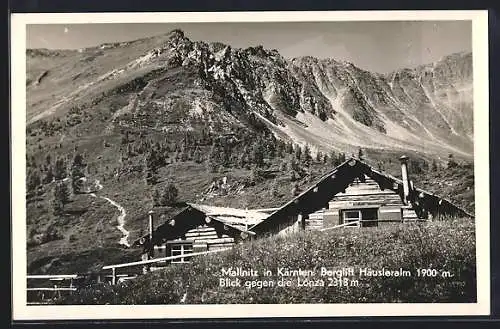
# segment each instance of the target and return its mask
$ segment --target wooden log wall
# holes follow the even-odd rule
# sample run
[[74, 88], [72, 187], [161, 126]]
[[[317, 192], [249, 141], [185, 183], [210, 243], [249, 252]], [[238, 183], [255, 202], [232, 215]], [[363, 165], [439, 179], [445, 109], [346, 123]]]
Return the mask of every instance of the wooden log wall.
[[326, 174], [312, 186], [288, 202], [283, 206], [273, 213], [264, 221], [250, 228], [257, 236], [262, 237], [270, 236], [279, 232], [284, 224], [288, 226], [292, 224], [293, 216], [300, 214], [308, 215], [321, 209], [338, 193], [344, 190], [354, 178], [359, 176], [366, 168], [358, 165], [359, 163], [354, 159], [350, 159], [337, 167], [327, 174]]
[[306, 219], [305, 228], [307, 230], [319, 230], [323, 228], [324, 226], [324, 211], [326, 210], [320, 210], [320, 211], [313, 213], [308, 216], [310, 217]]
[[283, 236], [295, 233], [300, 231], [301, 229], [301, 223], [302, 219], [297, 216], [290, 215], [288, 220], [280, 225], [277, 235], [282, 236]]
[[324, 209], [309, 215], [309, 217], [306, 221], [306, 229], [315, 230], [337, 225], [342, 223], [340, 216], [340, 210], [357, 206], [372, 206], [379, 209], [378, 214], [378, 219], [382, 222], [396, 222], [401, 221], [401, 209], [404, 205], [399, 195], [393, 191], [388, 189], [382, 190], [376, 181], [366, 176], [363, 183], [357, 179], [346, 188], [345, 192], [341, 192], [334, 196], [332, 200], [328, 203], [328, 209]]
[[176, 243], [183, 243], [190, 242], [193, 246], [193, 252], [198, 252], [216, 250], [231, 247], [235, 244], [235, 239], [226, 234], [222, 233], [218, 234], [214, 227], [203, 225], [186, 232], [182, 238], [166, 241], [159, 249], [165, 250], [160, 254], [155, 254], [156, 257], [170, 256], [170, 245]]

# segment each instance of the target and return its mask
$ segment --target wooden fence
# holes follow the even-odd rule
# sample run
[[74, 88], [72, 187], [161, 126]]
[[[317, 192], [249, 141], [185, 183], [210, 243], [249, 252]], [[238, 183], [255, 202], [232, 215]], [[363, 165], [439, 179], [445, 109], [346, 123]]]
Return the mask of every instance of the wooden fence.
[[[74, 286], [73, 281], [80, 277], [76, 274], [72, 274], [68, 275], [27, 275], [27, 280], [28, 282], [26, 290], [28, 292], [28, 296], [33, 297], [29, 292], [35, 292], [35, 296], [40, 300], [35, 301], [28, 298], [27, 303], [29, 305], [36, 305], [51, 304], [50, 302], [46, 302], [46, 300], [52, 298], [61, 296], [61, 292], [66, 293], [71, 293], [77, 290], [77, 287]], [[51, 286], [40, 286], [30, 287], [29, 284], [30, 281], [41, 282], [40, 285], [43, 285], [43, 281], [49, 281]], [[64, 282], [69, 281], [69, 286], [68, 284], [60, 286], [60, 285], [53, 283], [54, 281], [59, 282]], [[47, 292], [48, 298], [46, 295]]]
[[[74, 284], [74, 281], [85, 278], [85, 275], [73, 274], [65, 274], [61, 275], [27, 275], [27, 292], [41, 293], [41, 295], [35, 295], [37, 300], [28, 300], [27, 305], [41, 305], [52, 304], [49, 299], [60, 297], [62, 293], [71, 293], [74, 291], [78, 290], [78, 286]], [[138, 275], [120, 274], [115, 273], [117, 268], [128, 268], [136, 266], [142, 266], [183, 258], [209, 254], [230, 250], [232, 248], [228, 248], [224, 249], [214, 250], [209, 251], [192, 253], [174, 256], [165, 257], [141, 261], [127, 263], [108, 265], [103, 267], [102, 270], [111, 270], [111, 275], [105, 275], [104, 277], [110, 278], [113, 285], [122, 280], [134, 279]], [[55, 281], [58, 282], [65, 282], [69, 281], [69, 284], [51, 284]], [[34, 282], [40, 282], [40, 284], [30, 284]], [[42, 281], [50, 281], [50, 285], [45, 282]], [[48, 299], [45, 293], [48, 293]], [[98, 273], [99, 279], [101, 277]]]
[[164, 257], [141, 261], [132, 262], [119, 264], [108, 265], [101, 268], [104, 270], [112, 270], [112, 285], [116, 284], [117, 275], [116, 270], [118, 268], [123, 268], [148, 265], [163, 262], [183, 258], [191, 257], [196, 256], [203, 255], [225, 251], [232, 249], [233, 248], [227, 248], [223, 249], [192, 253], [173, 256]]

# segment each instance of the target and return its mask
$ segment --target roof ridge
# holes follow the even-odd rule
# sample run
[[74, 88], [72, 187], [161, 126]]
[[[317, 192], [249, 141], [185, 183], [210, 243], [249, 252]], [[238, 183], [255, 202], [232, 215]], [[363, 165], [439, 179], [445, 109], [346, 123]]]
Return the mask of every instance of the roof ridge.
[[198, 209], [198, 207], [207, 207], [214, 208], [227, 209], [231, 209], [241, 211], [251, 212], [263, 214], [267, 214], [266, 213], [258, 208], [256, 209], [250, 209], [242, 208], [230, 207], [216, 206], [204, 204], [190, 203], [185, 203], [187, 204]]
[[[301, 193], [293, 198], [282, 206], [270, 213], [268, 217], [270, 217], [285, 207], [292, 203], [297, 199], [309, 192], [310, 190], [314, 189], [317, 184], [321, 182], [325, 179], [333, 174], [341, 167], [353, 160], [357, 160], [353, 157], [351, 157], [345, 161], [337, 166], [335, 167], [327, 173], [323, 175], [317, 180], [311, 186]], [[250, 232], [255, 226], [262, 224], [260, 223], [254, 225], [249, 228]]]

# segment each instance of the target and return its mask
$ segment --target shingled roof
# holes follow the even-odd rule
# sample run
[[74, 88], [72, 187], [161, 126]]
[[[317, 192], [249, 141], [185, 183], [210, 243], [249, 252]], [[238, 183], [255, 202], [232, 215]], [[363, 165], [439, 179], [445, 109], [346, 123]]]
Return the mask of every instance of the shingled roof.
[[[153, 240], [154, 244], [159, 244], [164, 240], [173, 239], [184, 234], [188, 231], [197, 227], [207, 224], [205, 218], [210, 218], [210, 225], [218, 229], [222, 228], [227, 235], [239, 239], [242, 232], [247, 232], [248, 228], [263, 221], [270, 214], [257, 210], [253, 210], [213, 206], [190, 203], [187, 203], [187, 206], [164, 223], [154, 229]], [[150, 235], [146, 234], [134, 241], [133, 245], [141, 245], [140, 241], [147, 241]], [[171, 226], [171, 220], [175, 220], [175, 224]]]
[[265, 220], [270, 214], [255, 210], [241, 209], [237, 208], [221, 207], [189, 203], [190, 206], [199, 210], [203, 212], [208, 216], [226, 224], [234, 226], [246, 231], [248, 227], [258, 224]]

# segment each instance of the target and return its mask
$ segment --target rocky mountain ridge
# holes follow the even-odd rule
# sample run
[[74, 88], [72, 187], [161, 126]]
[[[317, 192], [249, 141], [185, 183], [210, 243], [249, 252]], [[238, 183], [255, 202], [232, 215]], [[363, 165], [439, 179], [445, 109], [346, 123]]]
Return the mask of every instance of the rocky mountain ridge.
[[[129, 96], [125, 105], [111, 115], [114, 122], [131, 125], [141, 124], [152, 129], [167, 130], [171, 119], [167, 119], [179, 107], [176, 115], [185, 125], [185, 129], [192, 129], [193, 116], [201, 115], [205, 120], [225, 126], [229, 123], [243, 125], [258, 121], [265, 124], [276, 136], [321, 150], [349, 150], [359, 147], [379, 149], [407, 149], [423, 153], [440, 154], [454, 153], [459, 156], [472, 158], [473, 144], [472, 117], [472, 53], [459, 53], [450, 55], [437, 62], [412, 69], [403, 69], [384, 75], [363, 70], [350, 63], [310, 57], [303, 57], [286, 60], [275, 50], [268, 50], [260, 46], [239, 49], [220, 43], [210, 43], [190, 40], [178, 29], [168, 34], [136, 41], [110, 44], [73, 51], [28, 50], [27, 113], [28, 123], [63, 114], [76, 104], [88, 110], [95, 98], [110, 97], [119, 93]], [[61, 88], [60, 95], [52, 88], [62, 84], [74, 87], [68, 90]], [[49, 61], [58, 63], [53, 69], [39, 66]], [[149, 124], [140, 120], [149, 115]], [[46, 97], [50, 89], [52, 97]]]

